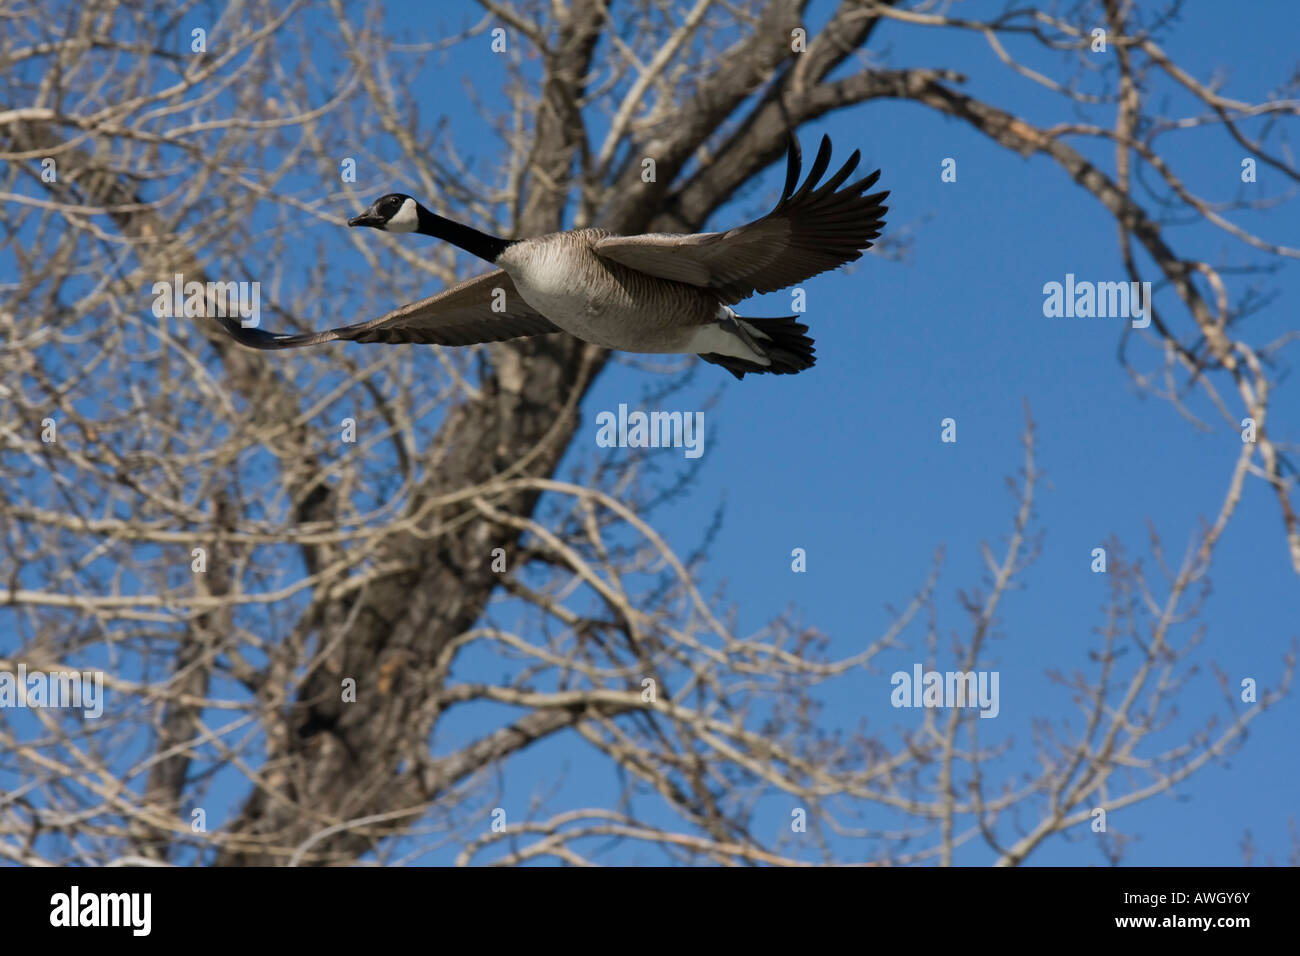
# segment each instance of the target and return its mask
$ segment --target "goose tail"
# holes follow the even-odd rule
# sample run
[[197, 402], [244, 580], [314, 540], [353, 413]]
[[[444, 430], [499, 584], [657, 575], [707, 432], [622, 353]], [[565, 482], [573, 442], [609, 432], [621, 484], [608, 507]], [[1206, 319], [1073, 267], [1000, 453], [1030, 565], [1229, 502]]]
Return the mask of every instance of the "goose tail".
[[723, 367], [740, 380], [748, 373], [795, 374], [813, 366], [815, 362], [814, 340], [806, 334], [810, 329], [793, 315], [773, 318], [749, 318], [737, 316], [735, 320], [742, 336], [751, 347], [767, 359], [767, 364], [724, 354], [715, 353], [701, 354], [701, 359]]

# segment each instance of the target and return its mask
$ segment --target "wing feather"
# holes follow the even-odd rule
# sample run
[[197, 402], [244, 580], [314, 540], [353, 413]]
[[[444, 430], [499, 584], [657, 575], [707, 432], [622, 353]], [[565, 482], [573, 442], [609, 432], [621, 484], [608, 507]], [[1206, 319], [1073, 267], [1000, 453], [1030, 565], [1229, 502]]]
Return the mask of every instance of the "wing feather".
[[[433, 296], [410, 304], [369, 321], [320, 332], [297, 334], [276, 334], [257, 329], [244, 329], [236, 323], [226, 323], [227, 330], [240, 344], [261, 349], [283, 349], [309, 346], [337, 340], [391, 344], [412, 343], [454, 346], [491, 342], [560, 331], [558, 327], [525, 303], [508, 275], [501, 269], [461, 282]], [[504, 311], [494, 311], [493, 305], [504, 304]]]
[[713, 289], [725, 302], [734, 303], [754, 294], [778, 290], [860, 258], [884, 229], [887, 191], [864, 195], [878, 180], [880, 170], [844, 186], [861, 159], [856, 150], [841, 168], [823, 183], [819, 183], [830, 164], [831, 143], [824, 135], [806, 180], [796, 190], [801, 164], [798, 142], [791, 134], [787, 159], [787, 176], [780, 201], [769, 214], [752, 223], [722, 232], [695, 234], [647, 234], [627, 237], [611, 236], [596, 243], [594, 252], [631, 268], [666, 279]]

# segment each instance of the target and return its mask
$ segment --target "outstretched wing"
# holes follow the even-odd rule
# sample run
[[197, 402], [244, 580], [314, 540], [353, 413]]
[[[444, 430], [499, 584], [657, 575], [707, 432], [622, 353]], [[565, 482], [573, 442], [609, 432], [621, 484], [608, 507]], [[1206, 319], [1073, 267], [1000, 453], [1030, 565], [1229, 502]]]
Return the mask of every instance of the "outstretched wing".
[[259, 349], [282, 349], [309, 346], [336, 340], [364, 342], [433, 344], [453, 346], [500, 341], [513, 338], [558, 332], [559, 328], [526, 304], [505, 271], [497, 270], [464, 281], [436, 295], [413, 303], [369, 321], [326, 331], [300, 334], [275, 334], [256, 329], [244, 329], [236, 322], [223, 323], [230, 335], [242, 344]]
[[746, 225], [723, 232], [685, 235], [649, 234], [601, 239], [593, 248], [598, 255], [651, 275], [715, 290], [725, 302], [733, 303], [754, 294], [775, 291], [860, 258], [882, 231], [888, 191], [863, 195], [879, 178], [880, 170], [839, 189], [858, 165], [860, 154], [856, 149], [841, 169], [819, 186], [818, 182], [829, 166], [831, 143], [825, 135], [805, 183], [795, 191], [801, 166], [800, 149], [796, 138], [790, 134], [786, 180], [781, 199], [768, 215]]

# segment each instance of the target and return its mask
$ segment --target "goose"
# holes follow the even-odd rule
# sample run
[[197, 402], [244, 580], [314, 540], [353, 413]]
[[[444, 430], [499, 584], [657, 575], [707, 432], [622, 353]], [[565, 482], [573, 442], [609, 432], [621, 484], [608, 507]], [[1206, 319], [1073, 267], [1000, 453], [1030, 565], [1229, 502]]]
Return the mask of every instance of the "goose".
[[756, 318], [739, 316], [732, 306], [755, 294], [777, 291], [860, 258], [882, 231], [888, 191], [863, 195], [880, 177], [880, 169], [844, 187], [861, 158], [857, 150], [833, 176], [818, 185], [830, 162], [831, 143], [825, 135], [807, 178], [796, 190], [801, 168], [800, 144], [790, 134], [785, 185], [776, 206], [763, 218], [721, 233], [617, 235], [598, 228], [585, 228], [522, 239], [502, 239], [432, 213], [409, 195], [390, 192], [346, 224], [393, 233], [417, 233], [443, 239], [497, 267], [494, 271], [460, 282], [442, 292], [366, 322], [309, 334], [277, 334], [227, 325], [227, 330], [243, 344], [262, 349], [295, 348], [339, 340], [369, 343], [418, 343], [457, 346], [562, 332], [602, 347], [633, 352], [695, 354], [743, 379], [746, 373], [794, 374], [815, 364], [813, 341], [797, 317]]

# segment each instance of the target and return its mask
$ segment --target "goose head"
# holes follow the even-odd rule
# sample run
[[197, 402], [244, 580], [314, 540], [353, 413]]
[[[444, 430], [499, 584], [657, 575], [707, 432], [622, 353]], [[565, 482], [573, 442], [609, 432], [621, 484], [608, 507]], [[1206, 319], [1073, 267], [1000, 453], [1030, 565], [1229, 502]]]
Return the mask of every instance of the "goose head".
[[408, 195], [399, 193], [390, 193], [379, 198], [363, 213], [346, 221], [349, 227], [365, 226], [389, 232], [400, 233], [414, 232], [420, 227], [422, 218], [430, 215], [418, 202]]

